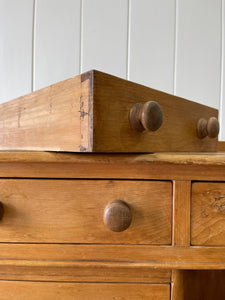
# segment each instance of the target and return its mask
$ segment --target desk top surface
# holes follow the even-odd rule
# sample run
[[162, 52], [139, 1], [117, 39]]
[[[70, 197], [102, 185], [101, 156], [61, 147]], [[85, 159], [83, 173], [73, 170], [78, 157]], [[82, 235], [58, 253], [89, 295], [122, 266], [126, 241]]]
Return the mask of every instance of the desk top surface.
[[158, 164], [199, 165], [225, 165], [225, 152], [205, 153], [185, 153], [169, 152], [142, 154], [132, 153], [134, 154], [119, 154], [115, 153], [111, 154], [83, 153], [84, 154], [77, 153], [47, 152], [25, 151], [0, 151], [0, 163], [4, 163], [8, 162], [13, 163], [69, 163], [103, 164], [122, 163], [131, 164]]

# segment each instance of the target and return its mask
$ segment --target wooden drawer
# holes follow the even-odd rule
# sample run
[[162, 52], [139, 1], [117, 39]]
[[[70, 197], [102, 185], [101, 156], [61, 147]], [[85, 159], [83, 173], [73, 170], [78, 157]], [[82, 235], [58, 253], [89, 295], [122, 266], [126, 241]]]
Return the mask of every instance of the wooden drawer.
[[[91, 71], [63, 81], [0, 105], [0, 150], [41, 150], [79, 152], [146, 152], [177, 151], [181, 152], [188, 151], [216, 151], [218, 142], [217, 138], [218, 132], [217, 110], [212, 108], [134, 83], [97, 71]], [[201, 135], [197, 134], [197, 126], [201, 129]]]
[[12, 281], [0, 281], [0, 292], [2, 300], [14, 299], [21, 300], [39, 299], [46, 300], [59, 300], [73, 299], [80, 300], [113, 300], [117, 299], [130, 300], [170, 300], [170, 284], [124, 284], [116, 283], [118, 284], [104, 283], [73, 283], [51, 282], [34, 282]]
[[[171, 244], [171, 218], [172, 196], [172, 185], [170, 181], [166, 182], [122, 180], [115, 181], [111, 180], [61, 180], [17, 179], [2, 179], [0, 182], [0, 198], [4, 208], [4, 214], [0, 224], [0, 242], [7, 242], [64, 243], [104, 243], [127, 244]], [[103, 221], [103, 217], [105, 208], [110, 202], [116, 200], [121, 200], [126, 202], [132, 215], [131, 225], [125, 231], [119, 232], [114, 232], [108, 229]]]
[[193, 183], [192, 188], [191, 220], [191, 244], [194, 245], [222, 246], [225, 246], [225, 183], [200, 182], [198, 183]]

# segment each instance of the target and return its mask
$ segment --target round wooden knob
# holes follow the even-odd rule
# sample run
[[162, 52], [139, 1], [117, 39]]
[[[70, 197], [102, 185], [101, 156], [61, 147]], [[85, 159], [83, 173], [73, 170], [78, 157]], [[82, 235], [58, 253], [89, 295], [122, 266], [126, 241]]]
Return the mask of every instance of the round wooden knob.
[[104, 222], [108, 229], [115, 232], [121, 232], [125, 230], [129, 227], [131, 223], [132, 217], [131, 211], [129, 207], [124, 201], [120, 200], [117, 200], [110, 202], [106, 207], [104, 211]]
[[133, 130], [141, 132], [145, 130], [154, 131], [155, 131], [161, 127], [163, 120], [163, 112], [160, 106], [157, 102], [153, 101], [149, 101], [143, 104], [138, 103], [133, 106], [130, 111], [129, 118], [130, 124]]
[[217, 119], [218, 118], [212, 117], [207, 121], [207, 120], [203, 118], [198, 121], [197, 130], [198, 137], [201, 138], [201, 139], [206, 137], [207, 136], [211, 138], [215, 138], [218, 136], [219, 132], [219, 123]]
[[0, 202], [0, 221], [3, 217], [4, 213], [4, 208], [2, 202]]
[[212, 117], [208, 120], [207, 126], [208, 136], [211, 138], [216, 138], [218, 136], [219, 132], [219, 123], [217, 119], [218, 118]]

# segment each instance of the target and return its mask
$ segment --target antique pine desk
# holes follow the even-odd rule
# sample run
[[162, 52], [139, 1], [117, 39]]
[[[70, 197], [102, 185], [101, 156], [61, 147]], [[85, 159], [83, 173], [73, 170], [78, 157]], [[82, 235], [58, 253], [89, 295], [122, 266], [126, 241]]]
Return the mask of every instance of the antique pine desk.
[[[0, 152], [0, 198], [4, 208], [4, 212], [0, 225], [0, 289], [1, 299], [162, 299], [224, 299], [225, 293], [225, 153], [197, 154], [158, 153], [152, 154], [79, 154], [36, 152]], [[119, 198], [128, 204], [132, 213], [131, 227], [122, 232], [111, 232], [103, 223], [104, 210], [108, 203]]]
[[0, 105], [0, 184], [0, 299], [37, 300], [41, 299], [116, 300], [174, 300], [225, 299], [225, 144], [217, 142], [218, 129], [217, 110], [122, 80], [96, 71], [93, 71]]

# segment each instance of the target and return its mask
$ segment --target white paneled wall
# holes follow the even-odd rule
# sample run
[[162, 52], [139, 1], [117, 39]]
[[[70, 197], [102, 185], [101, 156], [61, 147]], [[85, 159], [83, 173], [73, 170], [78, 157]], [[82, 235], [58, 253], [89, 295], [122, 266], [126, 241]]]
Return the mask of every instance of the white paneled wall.
[[79, 73], [80, 43], [80, 0], [36, 0], [35, 6], [34, 41], [34, 88], [35, 90], [67, 78]]
[[0, 103], [91, 69], [96, 69], [189, 99], [220, 109], [221, 131], [220, 139], [225, 140], [225, 38], [225, 0], [0, 0]]
[[145, 85], [171, 93], [173, 93], [174, 77], [174, 50], [175, 16], [175, 0], [130, 0], [130, 32], [129, 37], [130, 41], [129, 46], [129, 66], [128, 79], [136, 82], [140, 82]]
[[108, 73], [111, 73], [117, 76], [126, 78], [127, 60], [127, 32], [128, 28], [127, 24], [128, 4], [128, 0], [83, 0], [82, 11], [82, 26], [81, 49], [82, 49], [81, 56], [81, 73], [92, 69], [103, 70]]
[[179, 0], [177, 3], [177, 36], [176, 67], [176, 86], [175, 93], [189, 99], [198, 101], [204, 104], [218, 108], [219, 108], [220, 98], [221, 55], [221, 0]]
[[27, 0], [0, 0], [0, 103], [30, 92], [32, 89], [32, 63], [33, 51], [32, 47], [33, 31], [33, 1]]

